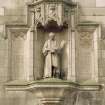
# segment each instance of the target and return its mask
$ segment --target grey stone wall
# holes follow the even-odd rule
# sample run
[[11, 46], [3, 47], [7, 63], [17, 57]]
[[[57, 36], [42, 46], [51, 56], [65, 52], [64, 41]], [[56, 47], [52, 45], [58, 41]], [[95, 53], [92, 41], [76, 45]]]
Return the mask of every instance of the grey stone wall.
[[[8, 55], [9, 51], [8, 53], [8, 39], [5, 39], [4, 36], [4, 24], [16, 23], [20, 24], [24, 23], [25, 25], [26, 21], [26, 2], [30, 2], [32, 0], [0, 0], [0, 105], [25, 105], [25, 100], [26, 96], [24, 92], [21, 93], [21, 91], [18, 95], [18, 93], [9, 94], [9, 95], [5, 92], [3, 84], [8, 81], [11, 77], [11, 73], [9, 73], [8, 68], [9, 68]], [[19, 98], [17, 97], [22, 96]]]
[[[80, 21], [91, 21], [95, 22], [100, 23], [102, 27], [101, 34], [101, 39], [99, 43], [99, 79], [100, 83], [105, 84], [105, 11], [104, 13], [105, 9], [105, 2], [103, 0], [103, 3], [104, 6], [97, 6], [97, 1], [100, 1], [98, 0], [78, 0], [79, 4], [79, 15]], [[105, 101], [105, 93], [103, 89], [100, 93], [100, 96], [98, 93], [99, 97], [96, 99], [98, 100], [102, 99], [103, 100], [102, 103], [98, 104], [98, 105], [102, 104], [103, 105], [105, 104], [104, 99]], [[99, 0], [101, 1], [102, 1], [102, 0]]]
[[[9, 66], [8, 57], [8, 39], [5, 39], [4, 36], [4, 24], [9, 24], [11, 23], [16, 24], [14, 23], [23, 24], [21, 23], [26, 24], [26, 15], [27, 11], [26, 6], [26, 2], [29, 2], [33, 0], [0, 0], [0, 105], [26, 105], [27, 101], [25, 100], [29, 100], [28, 103], [28, 105], [31, 103], [33, 103], [33, 104], [30, 105], [35, 105], [33, 100], [35, 100], [30, 96], [32, 95], [28, 95], [24, 92], [16, 93], [18, 92], [12, 93], [7, 93], [5, 92], [3, 84], [9, 80], [11, 79], [11, 74], [8, 70]], [[105, 84], [105, 34], [104, 36], [105, 30], [105, 7], [96, 7], [96, 0], [78, 0], [79, 6], [79, 16], [80, 22], [83, 21], [94, 21], [102, 24], [102, 39], [99, 43], [100, 48], [98, 49], [100, 50], [99, 57], [99, 77], [100, 83], [101, 83]], [[104, 95], [105, 91], [103, 89], [102, 92], [101, 91], [99, 96], [102, 97], [97, 99], [102, 99], [103, 104], [102, 102], [100, 105], [104, 105], [105, 93]], [[97, 105], [99, 105], [98, 103]], [[15, 79], [15, 76], [14, 77]]]

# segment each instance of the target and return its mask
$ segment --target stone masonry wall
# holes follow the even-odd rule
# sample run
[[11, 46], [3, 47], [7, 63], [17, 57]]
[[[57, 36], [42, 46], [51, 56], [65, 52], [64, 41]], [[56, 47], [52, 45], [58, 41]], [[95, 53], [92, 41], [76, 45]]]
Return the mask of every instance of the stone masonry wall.
[[[16, 93], [16, 92], [12, 94], [12, 93], [8, 95], [8, 94], [5, 93], [3, 84], [9, 80], [11, 79], [11, 74], [8, 70], [9, 67], [8, 62], [8, 39], [5, 39], [4, 36], [4, 25], [7, 24], [14, 23], [23, 24], [21, 23], [25, 24], [26, 22], [26, 2], [29, 2], [33, 0], [0, 0], [0, 105], [26, 105], [26, 101], [24, 100], [30, 99], [30, 102], [33, 103], [33, 99], [29, 97], [25, 97], [27, 96], [25, 92]], [[105, 84], [105, 34], [105, 6], [99, 7], [96, 6], [96, 0], [78, 0], [79, 6], [79, 16], [80, 22], [83, 21], [92, 21], [97, 22], [102, 24], [102, 39], [99, 43], [100, 47], [99, 50], [100, 50], [99, 57], [99, 79], [101, 83]], [[104, 91], [100, 93], [101, 95], [99, 96], [103, 98], [100, 99], [104, 100], [105, 98], [105, 91], [103, 90]], [[105, 104], [103, 100], [103, 105]]]

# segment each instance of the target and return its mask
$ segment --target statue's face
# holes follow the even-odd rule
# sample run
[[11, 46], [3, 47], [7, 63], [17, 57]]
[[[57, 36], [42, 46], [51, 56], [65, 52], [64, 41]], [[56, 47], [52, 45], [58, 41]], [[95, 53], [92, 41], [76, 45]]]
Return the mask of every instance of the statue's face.
[[49, 32], [49, 38], [52, 40], [56, 39], [55, 38], [55, 33], [51, 32], [50, 34]]

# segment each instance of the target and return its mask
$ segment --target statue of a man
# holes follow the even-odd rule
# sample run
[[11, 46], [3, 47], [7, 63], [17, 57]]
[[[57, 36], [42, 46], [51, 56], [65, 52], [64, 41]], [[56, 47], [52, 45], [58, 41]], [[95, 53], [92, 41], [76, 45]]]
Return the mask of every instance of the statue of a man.
[[64, 44], [64, 41], [59, 48], [57, 45], [57, 41], [55, 39], [55, 33], [51, 32], [50, 34], [49, 32], [49, 38], [45, 43], [43, 49], [43, 53], [45, 57], [45, 61], [44, 72], [44, 78], [49, 78], [54, 77], [55, 79], [55, 77], [59, 78], [60, 76], [60, 69], [59, 54], [60, 50], [63, 48]]

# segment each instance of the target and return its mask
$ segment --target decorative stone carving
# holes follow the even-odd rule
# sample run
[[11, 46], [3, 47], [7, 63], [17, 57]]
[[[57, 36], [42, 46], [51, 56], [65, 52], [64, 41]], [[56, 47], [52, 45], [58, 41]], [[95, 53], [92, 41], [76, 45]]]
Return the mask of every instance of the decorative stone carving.
[[92, 43], [92, 33], [90, 32], [80, 32], [79, 35], [79, 41], [81, 46], [84, 47], [91, 47]]
[[70, 16], [70, 9], [66, 4], [64, 7], [64, 16], [63, 21], [67, 23], [70, 19], [69, 20]]
[[12, 39], [13, 40], [15, 40], [17, 38], [21, 38], [25, 40], [27, 37], [27, 36], [26, 32], [18, 31], [20, 32], [13, 31], [12, 33], [11, 31]]
[[65, 1], [67, 0], [62, 1], [58, 0], [57, 2], [54, 0], [50, 0], [42, 2], [39, 1], [35, 1], [33, 4], [31, 8], [35, 8], [35, 16], [34, 16], [36, 21], [40, 23], [44, 26], [50, 22], [48, 21], [52, 21], [52, 20], [56, 22], [57, 22], [58, 26], [63, 26], [63, 25], [65, 22], [68, 23], [68, 21], [70, 18], [68, 17], [70, 13], [70, 10], [73, 8], [75, 8], [75, 5], [71, 2]]
[[41, 18], [41, 7], [37, 7], [39, 8], [36, 8], [36, 15], [37, 17], [36, 16], [37, 20], [39, 18]]
[[42, 23], [43, 23], [43, 19], [42, 10], [42, 6], [41, 5], [35, 8], [35, 12], [36, 16], [35, 15], [36, 20], [38, 20]]
[[57, 4], [53, 3], [48, 3], [50, 4], [46, 4], [46, 13], [45, 24], [48, 24], [48, 22], [53, 20], [54, 21], [58, 22], [58, 11]]
[[47, 13], [46, 17], [47, 15], [45, 23], [46, 24], [50, 21], [52, 21], [50, 20], [56, 21], [59, 26], [63, 24], [62, 15], [62, 11], [63, 13], [62, 8], [63, 8], [61, 4], [51, 3], [50, 4], [46, 4], [47, 8], [47, 12], [46, 15]]
[[69, 10], [66, 6], [64, 9], [64, 16], [67, 17], [68, 17]]
[[54, 19], [56, 19], [57, 15], [56, 10], [56, 5], [54, 4], [50, 4], [49, 7], [49, 11], [48, 9], [49, 12], [48, 17]]

